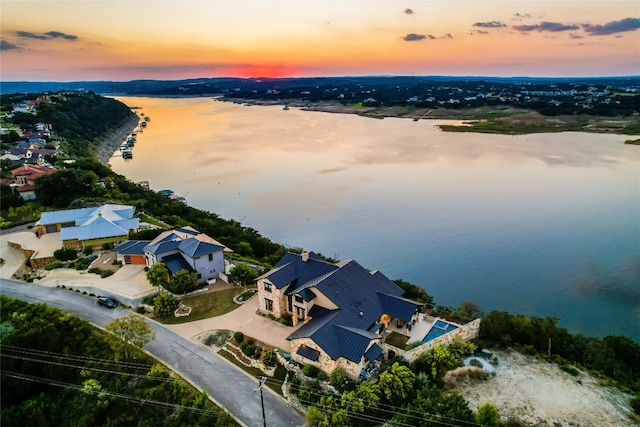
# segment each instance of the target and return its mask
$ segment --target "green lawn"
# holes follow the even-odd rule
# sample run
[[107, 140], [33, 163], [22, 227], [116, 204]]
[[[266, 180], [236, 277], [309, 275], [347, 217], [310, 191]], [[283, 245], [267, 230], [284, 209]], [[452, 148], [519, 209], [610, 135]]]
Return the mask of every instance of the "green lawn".
[[243, 288], [232, 288], [224, 290], [199, 294], [187, 297], [182, 300], [182, 303], [192, 308], [191, 316], [181, 317], [177, 318], [173, 316], [167, 317], [155, 317], [154, 319], [162, 323], [169, 324], [173, 324], [184, 323], [222, 315], [232, 311], [240, 306], [232, 301], [235, 296], [246, 290]]
[[396, 347], [400, 349], [404, 349], [409, 337], [398, 333], [397, 332], [393, 332], [385, 339], [385, 343]]

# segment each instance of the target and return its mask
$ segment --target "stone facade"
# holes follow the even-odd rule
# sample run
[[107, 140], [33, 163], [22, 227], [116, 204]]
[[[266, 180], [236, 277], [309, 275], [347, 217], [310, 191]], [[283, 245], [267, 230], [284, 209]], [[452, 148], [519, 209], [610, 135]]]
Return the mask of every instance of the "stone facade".
[[475, 319], [475, 320], [464, 325], [452, 331], [405, 352], [401, 352], [395, 347], [384, 344], [383, 346], [386, 351], [392, 350], [397, 354], [401, 354], [407, 361], [412, 362], [416, 360], [421, 354], [430, 350], [439, 345], [445, 347], [446, 347], [452, 344], [456, 338], [468, 341], [478, 337], [481, 323], [481, 319]]
[[[344, 369], [348, 377], [353, 380], [358, 380], [361, 371], [369, 362], [363, 357], [359, 364], [341, 357], [336, 360], [331, 359], [322, 349], [309, 338], [302, 338], [300, 339], [291, 340], [291, 359], [303, 365], [311, 365], [315, 366], [324, 372], [329, 376], [336, 368], [340, 367]], [[297, 354], [298, 348], [303, 345], [312, 348], [320, 352], [318, 360], [314, 362]]]
[[17, 243], [11, 242], [7, 242], [8, 246], [22, 253], [30, 262], [31, 268], [36, 269], [41, 269], [45, 266], [52, 263], [56, 261], [55, 257], [50, 256], [46, 257], [33, 257], [36, 252], [34, 250], [26, 249], [21, 245]]
[[259, 303], [259, 309], [261, 313], [274, 315], [277, 318], [282, 318], [284, 314], [288, 313], [287, 306], [287, 298], [285, 294], [286, 288], [278, 289], [266, 279], [259, 279], [257, 284]]

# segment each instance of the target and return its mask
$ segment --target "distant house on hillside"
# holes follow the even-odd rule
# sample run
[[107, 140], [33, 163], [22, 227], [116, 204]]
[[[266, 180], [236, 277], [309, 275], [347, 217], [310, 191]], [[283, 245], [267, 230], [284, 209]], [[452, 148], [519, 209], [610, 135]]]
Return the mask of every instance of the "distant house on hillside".
[[150, 267], [157, 262], [165, 263], [172, 276], [182, 269], [197, 273], [199, 282], [203, 282], [217, 278], [225, 272], [224, 253], [232, 252], [232, 250], [205, 234], [198, 231], [191, 227], [187, 226], [172, 230], [166, 231], [151, 241], [126, 241], [114, 248], [117, 258], [127, 264], [145, 264]]
[[12, 170], [11, 171], [11, 179], [8, 183], [10, 187], [17, 191], [24, 200], [32, 200], [36, 198], [35, 191], [35, 181], [38, 177], [56, 172], [56, 169], [33, 164], [25, 164]]
[[135, 206], [107, 204], [98, 207], [77, 209], [60, 211], [44, 212], [36, 225], [40, 234], [60, 232], [60, 238], [65, 248], [73, 248], [80, 249], [84, 247], [102, 245], [106, 243], [116, 243], [126, 240], [131, 232], [137, 232], [139, 228], [139, 218], [134, 218]]

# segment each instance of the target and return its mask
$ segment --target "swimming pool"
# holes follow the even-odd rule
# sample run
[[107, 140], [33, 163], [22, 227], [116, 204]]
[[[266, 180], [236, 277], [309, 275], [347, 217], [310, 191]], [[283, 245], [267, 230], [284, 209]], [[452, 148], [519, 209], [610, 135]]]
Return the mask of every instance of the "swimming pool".
[[441, 320], [437, 320], [427, 334], [423, 339], [422, 342], [425, 343], [445, 334], [451, 332], [459, 327]]

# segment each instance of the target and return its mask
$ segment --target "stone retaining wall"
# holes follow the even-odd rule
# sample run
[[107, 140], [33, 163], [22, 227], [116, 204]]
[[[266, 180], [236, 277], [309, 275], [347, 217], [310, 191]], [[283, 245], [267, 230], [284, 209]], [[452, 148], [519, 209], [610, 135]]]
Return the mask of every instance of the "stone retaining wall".
[[[468, 341], [478, 337], [481, 323], [481, 319], [477, 319], [452, 331], [405, 352], [399, 352], [407, 361], [412, 362], [416, 360], [421, 354], [430, 350], [439, 345], [445, 347], [446, 347], [452, 344], [456, 338]], [[386, 351], [391, 350], [398, 354], [398, 348], [384, 344]]]
[[47, 265], [52, 263], [56, 261], [55, 257], [50, 256], [48, 257], [33, 257], [36, 255], [36, 251], [24, 248], [21, 244], [16, 243], [8, 241], [8, 246], [22, 253], [29, 261], [32, 269], [40, 269]]

